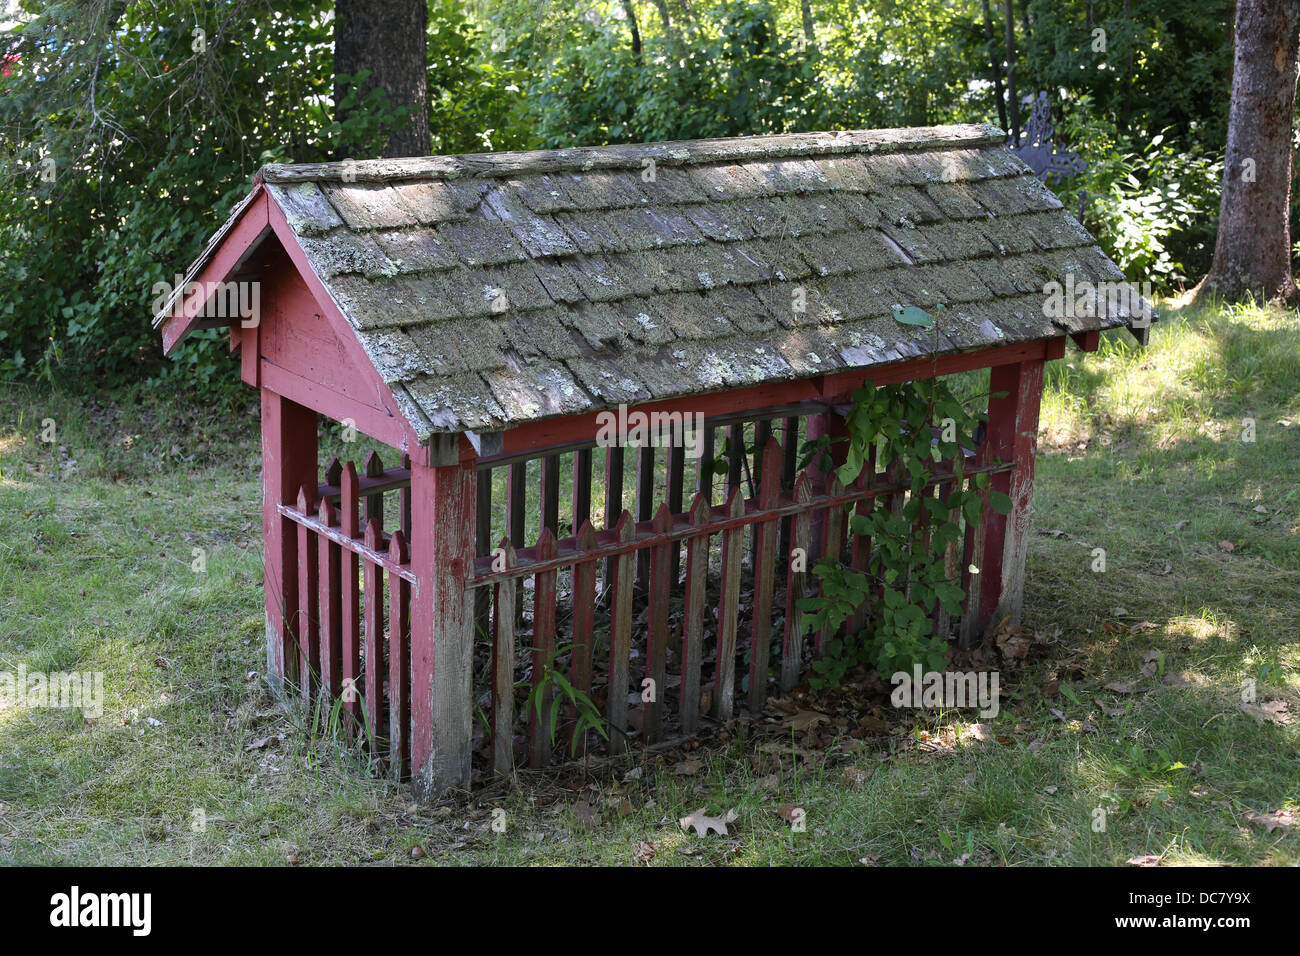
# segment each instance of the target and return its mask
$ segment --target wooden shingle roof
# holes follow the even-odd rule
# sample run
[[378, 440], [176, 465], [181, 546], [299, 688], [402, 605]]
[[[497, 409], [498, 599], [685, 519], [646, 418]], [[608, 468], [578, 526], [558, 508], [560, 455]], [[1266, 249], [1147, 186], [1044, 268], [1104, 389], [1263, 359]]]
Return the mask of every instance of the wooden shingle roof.
[[[310, 263], [423, 441], [433, 432], [494, 431], [541, 418], [756, 384], [1126, 324], [1133, 315], [1103, 299], [1089, 318], [1054, 320], [1044, 315], [1045, 283], [1072, 275], [1075, 283], [1123, 281], [1120, 271], [1045, 186], [1002, 146], [1003, 133], [985, 125], [773, 136], [646, 145], [301, 166], [267, 166], [259, 175]], [[905, 306], [919, 306], [937, 319], [933, 329], [901, 324], [891, 313]]]

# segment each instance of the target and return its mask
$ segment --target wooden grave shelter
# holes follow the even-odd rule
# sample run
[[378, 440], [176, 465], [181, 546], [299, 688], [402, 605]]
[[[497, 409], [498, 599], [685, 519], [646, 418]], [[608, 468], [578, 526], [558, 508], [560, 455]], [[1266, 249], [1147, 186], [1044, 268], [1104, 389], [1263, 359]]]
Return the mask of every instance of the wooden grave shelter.
[[[993, 393], [985, 436], [964, 476], [985, 472], [1014, 502], [1009, 516], [989, 511], [951, 557], [968, 595], [962, 616], [936, 614], [935, 627], [955, 640], [974, 641], [996, 617], [1020, 618], [1043, 363], [1063, 356], [1068, 337], [1090, 352], [1105, 328], [1144, 326], [1145, 305], [1104, 291], [1124, 276], [990, 126], [951, 127], [766, 136], [643, 145], [266, 167], [153, 321], [169, 354], [196, 328], [228, 328], [244, 381], [261, 392], [267, 667], [273, 686], [311, 702], [344, 699], [343, 710], [423, 796], [470, 785], [474, 773], [508, 772], [524, 750], [533, 767], [553, 759], [551, 730], [515, 689], [521, 674], [545, 697], [552, 666], [601, 705], [614, 751], [762, 707], [770, 688], [789, 689], [833, 634], [804, 635], [795, 602], [816, 580], [788, 569], [793, 547], [865, 562], [871, 547], [844, 534], [846, 507], [889, 506], [903, 494], [883, 461], [847, 487], [813, 467], [797, 471], [797, 446], [817, 436], [844, 434], [844, 413], [854, 388], [989, 368]], [[682, 448], [597, 441], [609, 411], [703, 417], [701, 465]], [[320, 416], [346, 423], [395, 450], [391, 460], [318, 464]], [[893, 310], [914, 305], [937, 317], [933, 329], [898, 323]], [[256, 316], [231, 310], [243, 283], [255, 290]], [[1052, 282], [1069, 290], [1068, 309], [1051, 308]], [[643, 705], [638, 692], [647, 678], [664, 691]]]

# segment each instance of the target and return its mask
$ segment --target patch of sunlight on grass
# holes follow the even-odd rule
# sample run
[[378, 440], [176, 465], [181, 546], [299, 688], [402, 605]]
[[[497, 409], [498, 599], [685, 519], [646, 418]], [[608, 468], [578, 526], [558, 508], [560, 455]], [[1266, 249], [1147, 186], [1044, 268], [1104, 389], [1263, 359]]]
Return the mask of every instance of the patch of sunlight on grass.
[[1217, 638], [1231, 640], [1235, 638], [1236, 627], [1230, 622], [1217, 622], [1202, 616], [1185, 615], [1170, 618], [1164, 628], [1170, 637], [1184, 637], [1199, 641], [1205, 641]]

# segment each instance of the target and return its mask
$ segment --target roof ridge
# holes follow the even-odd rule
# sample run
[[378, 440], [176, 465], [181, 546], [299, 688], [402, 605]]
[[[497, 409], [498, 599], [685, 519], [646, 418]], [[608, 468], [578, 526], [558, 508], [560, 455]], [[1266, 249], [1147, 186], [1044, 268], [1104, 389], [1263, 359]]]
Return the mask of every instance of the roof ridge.
[[987, 123], [898, 129], [800, 133], [547, 150], [485, 153], [311, 164], [266, 164], [256, 175], [254, 183], [340, 182], [373, 183], [415, 180], [439, 180], [642, 168], [646, 160], [668, 166], [689, 166], [717, 162], [799, 158], [837, 154], [879, 154], [989, 147], [1004, 144], [1005, 132]]

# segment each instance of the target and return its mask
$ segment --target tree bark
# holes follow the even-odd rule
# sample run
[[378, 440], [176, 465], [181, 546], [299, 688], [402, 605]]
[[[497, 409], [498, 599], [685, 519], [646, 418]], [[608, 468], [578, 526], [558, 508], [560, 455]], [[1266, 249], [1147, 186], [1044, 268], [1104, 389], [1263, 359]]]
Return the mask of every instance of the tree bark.
[[1015, 31], [1013, 0], [1005, 0], [1004, 6], [1005, 14], [1005, 28], [1008, 106], [1010, 123], [1010, 133], [1013, 143], [1018, 144], [1020, 133], [1020, 119], [1016, 77]]
[[1289, 214], [1292, 167], [1292, 124], [1297, 82], [1297, 51], [1300, 44], [1300, 0], [1237, 0], [1234, 69], [1218, 231], [1211, 270], [1194, 292], [1196, 298], [1210, 291], [1232, 302], [1252, 297], [1295, 303], [1298, 292], [1291, 273]]
[[631, 48], [635, 61], [639, 64], [643, 63], [642, 50], [642, 41], [636, 12], [631, 0], [622, 0], [622, 6], [629, 24], [631, 35]]
[[807, 47], [813, 50], [816, 46], [815, 26], [810, 0], [801, 0], [800, 4], [801, 10], [802, 25]]
[[[351, 76], [368, 69], [371, 74], [357, 86], [358, 99], [363, 98], [378, 87], [387, 93], [391, 106], [406, 109], [409, 121], [393, 132], [381, 153], [382, 157], [426, 156], [431, 150], [428, 110], [427, 77], [427, 5], [425, 0], [336, 0], [334, 64], [335, 75]], [[335, 79], [336, 120], [343, 121], [350, 112], [340, 106], [353, 84]], [[356, 146], [347, 144], [339, 151], [344, 159]]]
[[1008, 130], [1000, 63], [997, 56], [993, 25], [990, 8], [990, 0], [982, 0], [983, 15], [989, 60], [992, 73], [1000, 127], [1004, 130]]

